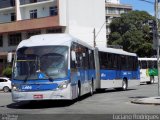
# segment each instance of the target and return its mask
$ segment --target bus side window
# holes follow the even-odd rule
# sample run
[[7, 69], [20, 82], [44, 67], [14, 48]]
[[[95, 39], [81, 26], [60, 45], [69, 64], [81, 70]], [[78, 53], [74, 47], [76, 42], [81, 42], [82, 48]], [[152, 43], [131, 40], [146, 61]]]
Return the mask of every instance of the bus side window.
[[138, 63], [137, 57], [133, 57], [133, 70], [136, 70], [137, 69], [139, 64]]
[[121, 64], [122, 70], [126, 70], [127, 68], [127, 57], [124, 55], [122, 55], [121, 58]]
[[147, 61], [143, 60], [145, 61], [141, 61], [142, 69], [147, 69]]
[[100, 69], [107, 69], [109, 64], [107, 53], [101, 52], [99, 52], [99, 56], [100, 64]]
[[157, 61], [154, 61], [154, 68], [157, 68]]
[[142, 69], [141, 60], [138, 61], [138, 62], [140, 69]]
[[118, 65], [117, 67], [117, 55], [115, 54], [111, 55], [113, 56], [112, 61], [113, 59], [113, 68], [116, 69], [117, 69]]
[[[71, 63], [71, 68], [75, 69], [76, 67], [77, 62], [76, 58], [76, 44], [74, 43], [72, 43], [71, 50], [71, 57], [70, 61], [71, 59], [70, 65]], [[75, 56], [73, 55], [74, 53], [75, 55]], [[72, 57], [74, 56], [75, 58]]]
[[111, 69], [112, 69], [112, 54], [110, 53], [108, 53], [108, 68]]
[[85, 53], [84, 60], [84, 64], [83, 62], [84, 66], [84, 69], [88, 69], [89, 67], [89, 55], [88, 48], [85, 48], [84, 46], [84, 55]]
[[95, 68], [94, 63], [94, 55], [93, 50], [89, 50], [89, 69], [94, 69]]

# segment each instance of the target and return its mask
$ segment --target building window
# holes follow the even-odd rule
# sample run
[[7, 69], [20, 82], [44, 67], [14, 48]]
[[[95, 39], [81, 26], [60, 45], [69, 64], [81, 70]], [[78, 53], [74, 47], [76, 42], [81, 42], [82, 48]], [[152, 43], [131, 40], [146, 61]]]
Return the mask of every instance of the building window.
[[11, 6], [15, 6], [15, 0], [10, 0], [10, 4]]
[[36, 0], [30, 0], [30, 3], [34, 3], [38, 1]]
[[19, 44], [22, 39], [21, 34], [22, 33], [18, 33], [14, 34], [10, 34], [9, 37], [8, 45], [11, 46], [15, 46]]
[[11, 21], [15, 21], [16, 19], [16, 14], [15, 13], [11, 13]]
[[57, 6], [53, 6], [55, 7], [50, 7], [50, 16], [53, 16], [58, 15], [58, 11]]
[[58, 28], [60, 29], [56, 29], [52, 28], [54, 29], [47, 29], [46, 33], [47, 32], [48, 33], [62, 33], [62, 29]]
[[116, 14], [116, 9], [114, 8], [108, 8], [108, 14]]
[[39, 31], [32, 31], [27, 33], [27, 38], [30, 38], [31, 36], [41, 34], [41, 33], [40, 29]]
[[3, 37], [4, 36], [0, 35], [0, 47], [3, 47]]
[[33, 10], [30, 10], [30, 18], [32, 19], [37, 18], [37, 9]]

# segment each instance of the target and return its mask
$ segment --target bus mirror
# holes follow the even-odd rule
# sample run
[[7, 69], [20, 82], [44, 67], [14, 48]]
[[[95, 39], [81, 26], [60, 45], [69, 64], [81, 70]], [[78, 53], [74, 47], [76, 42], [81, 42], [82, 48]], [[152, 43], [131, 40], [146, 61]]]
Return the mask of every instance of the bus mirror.
[[72, 61], [76, 61], [76, 55], [75, 51], [72, 51], [71, 53]]
[[12, 62], [12, 52], [9, 52], [7, 56], [7, 60], [9, 63]]

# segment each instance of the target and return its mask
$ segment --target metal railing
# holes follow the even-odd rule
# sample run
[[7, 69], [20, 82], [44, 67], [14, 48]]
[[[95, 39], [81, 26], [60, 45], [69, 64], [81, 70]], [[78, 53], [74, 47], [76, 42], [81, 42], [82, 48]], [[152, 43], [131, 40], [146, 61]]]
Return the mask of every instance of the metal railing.
[[35, 3], [45, 1], [50, 1], [48, 0], [20, 0], [20, 5], [28, 4], [33, 3]]

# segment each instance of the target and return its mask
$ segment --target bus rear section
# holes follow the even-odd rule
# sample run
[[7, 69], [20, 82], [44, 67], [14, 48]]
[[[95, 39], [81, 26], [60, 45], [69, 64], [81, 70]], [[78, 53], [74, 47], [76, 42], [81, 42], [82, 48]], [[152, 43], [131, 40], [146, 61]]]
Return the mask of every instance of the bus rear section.
[[95, 54], [97, 54], [98, 60], [96, 60], [96, 75], [98, 75], [97, 79], [99, 79], [98, 87], [99, 89], [104, 88], [118, 88], [123, 90], [127, 90], [128, 87], [133, 86], [139, 85], [140, 81], [139, 82], [140, 77], [139, 73], [140, 74], [138, 66], [138, 59], [136, 54], [127, 52], [120, 49], [106, 48], [101, 48], [97, 48]]
[[158, 81], [158, 75], [157, 62], [157, 58], [138, 58], [140, 70], [140, 82], [143, 83], [151, 84]]

